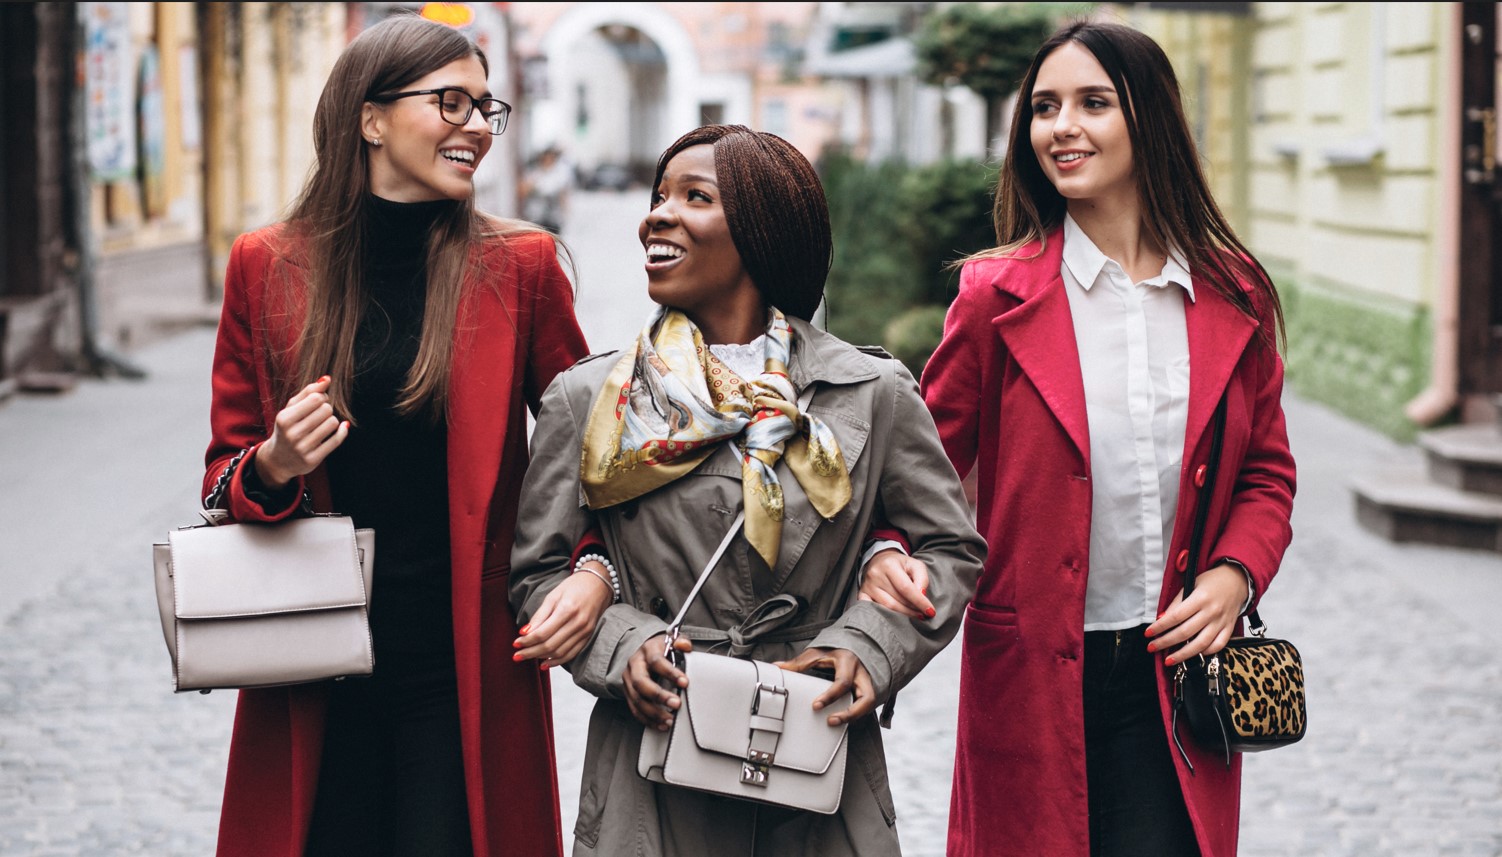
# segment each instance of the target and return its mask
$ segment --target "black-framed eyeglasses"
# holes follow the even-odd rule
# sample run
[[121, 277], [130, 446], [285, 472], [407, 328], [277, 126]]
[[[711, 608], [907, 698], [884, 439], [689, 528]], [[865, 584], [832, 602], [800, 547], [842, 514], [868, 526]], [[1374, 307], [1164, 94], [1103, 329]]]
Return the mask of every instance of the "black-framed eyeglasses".
[[439, 95], [436, 103], [443, 121], [456, 126], [463, 126], [467, 124], [474, 110], [478, 108], [485, 119], [492, 135], [500, 135], [505, 129], [512, 109], [510, 105], [496, 98], [476, 98], [463, 89], [452, 87], [382, 94], [373, 96], [368, 100], [379, 103], [387, 103], [402, 98], [427, 95]]

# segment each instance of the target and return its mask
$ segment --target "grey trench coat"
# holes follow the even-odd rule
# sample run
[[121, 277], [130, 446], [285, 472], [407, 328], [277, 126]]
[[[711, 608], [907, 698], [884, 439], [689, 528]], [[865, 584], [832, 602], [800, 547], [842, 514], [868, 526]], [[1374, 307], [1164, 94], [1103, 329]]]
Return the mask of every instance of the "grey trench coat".
[[[590, 722], [575, 838], [575, 857], [599, 855], [859, 855], [869, 857], [900, 854], [879, 729], [874, 715], [852, 724], [841, 808], [833, 816], [776, 808], [649, 782], [636, 774], [642, 727], [631, 715], [622, 695], [626, 661], [645, 640], [662, 633], [742, 505], [741, 470], [737, 449], [727, 442], [689, 475], [628, 503], [595, 512], [586, 509], [579, 483], [581, 439], [592, 403], [617, 357], [613, 353], [585, 359], [557, 377], [543, 398], [521, 501], [509, 585], [519, 624], [526, 624], [549, 591], [570, 573], [572, 552], [591, 524], [598, 526], [622, 578], [623, 601], [606, 609], [588, 646], [568, 666], [577, 684], [600, 698]], [[697, 648], [772, 661], [790, 658], [809, 646], [849, 649], [870, 672], [878, 699], [886, 701], [954, 637], [984, 561], [985, 546], [916, 384], [899, 362], [881, 353], [867, 353], [792, 318], [795, 340], [789, 375], [798, 391], [816, 384], [809, 409], [832, 427], [850, 471], [853, 499], [832, 520], [821, 519], [784, 465], [778, 465], [786, 502], [780, 552], [771, 570], [738, 534], [686, 617], [685, 631]], [[935, 618], [917, 622], [865, 601], [854, 601], [864, 538], [876, 519], [905, 532], [914, 554], [928, 565]], [[807, 607], [795, 614], [767, 621], [767, 602], [786, 593]]]

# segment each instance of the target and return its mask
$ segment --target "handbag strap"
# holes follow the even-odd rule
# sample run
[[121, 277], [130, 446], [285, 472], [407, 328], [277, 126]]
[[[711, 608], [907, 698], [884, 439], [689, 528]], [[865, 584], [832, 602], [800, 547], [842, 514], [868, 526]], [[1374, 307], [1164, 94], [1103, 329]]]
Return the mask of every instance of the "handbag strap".
[[1224, 393], [1217, 404], [1212, 420], [1212, 432], [1209, 456], [1199, 501], [1196, 506], [1188, 547], [1188, 561], [1184, 574], [1184, 598], [1188, 598], [1193, 592], [1199, 567], [1209, 510], [1213, 500], [1215, 482], [1219, 470], [1224, 438], [1227, 399]]
[[[1184, 575], [1184, 598], [1188, 598], [1193, 592], [1199, 567], [1207, 520], [1217, 474], [1220, 466], [1224, 441], [1227, 404], [1227, 394], [1222, 394], [1212, 418], [1212, 432], [1209, 459], [1206, 465], [1206, 473], [1200, 494], [1201, 498], [1196, 507], [1188, 548], [1188, 562]], [[1255, 609], [1248, 613], [1252, 634], [1260, 636], [1266, 629]]]
[[[679, 635], [681, 626], [689, 608], [721, 559], [735, 536], [740, 530], [744, 522], [745, 513], [743, 508], [732, 522], [731, 526], [710, 558], [669, 626], [667, 635], [669, 648]], [[810, 382], [800, 394], [797, 404], [799, 415], [804, 414], [813, 397], [814, 384]]]

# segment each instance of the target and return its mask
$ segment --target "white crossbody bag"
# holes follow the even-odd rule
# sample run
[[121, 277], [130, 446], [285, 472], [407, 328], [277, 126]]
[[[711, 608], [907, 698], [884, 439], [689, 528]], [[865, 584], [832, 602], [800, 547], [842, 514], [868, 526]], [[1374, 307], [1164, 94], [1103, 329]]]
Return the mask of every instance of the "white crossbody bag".
[[848, 723], [829, 727], [827, 717], [854, 704], [850, 695], [817, 712], [811, 705], [832, 683], [816, 676], [786, 671], [769, 663], [702, 652], [681, 653], [672, 648], [689, 607], [745, 521], [741, 511], [705, 567], [670, 626], [666, 644], [667, 654], [688, 677], [688, 687], [679, 691], [682, 703], [670, 731], [644, 730], [638, 761], [638, 774], [651, 781], [829, 815], [839, 808], [846, 768]]

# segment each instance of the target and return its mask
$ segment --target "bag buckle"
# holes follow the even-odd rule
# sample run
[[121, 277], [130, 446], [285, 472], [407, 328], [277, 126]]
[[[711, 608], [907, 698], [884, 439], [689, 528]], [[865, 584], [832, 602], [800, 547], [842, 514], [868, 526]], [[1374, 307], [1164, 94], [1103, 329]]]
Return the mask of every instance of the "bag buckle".
[[[782, 686], [759, 682], [754, 687], [751, 709], [752, 725], [748, 739], [748, 748], [743, 762], [740, 780], [742, 784], [766, 788], [769, 782], [770, 769], [775, 760], [775, 749], [780, 735], [788, 697], [788, 690]], [[756, 744], [760, 744], [764, 749], [758, 749]]]

